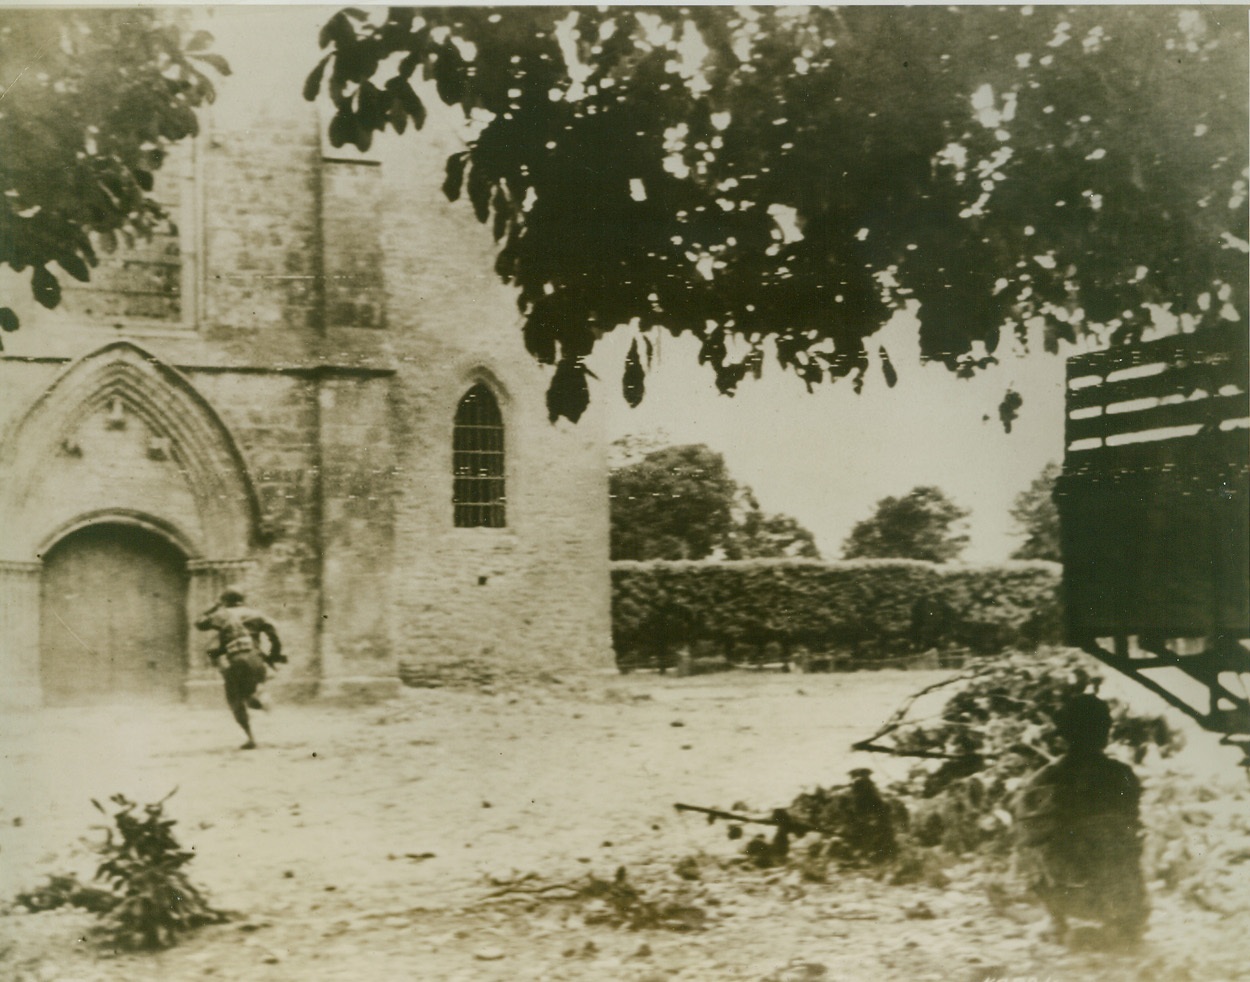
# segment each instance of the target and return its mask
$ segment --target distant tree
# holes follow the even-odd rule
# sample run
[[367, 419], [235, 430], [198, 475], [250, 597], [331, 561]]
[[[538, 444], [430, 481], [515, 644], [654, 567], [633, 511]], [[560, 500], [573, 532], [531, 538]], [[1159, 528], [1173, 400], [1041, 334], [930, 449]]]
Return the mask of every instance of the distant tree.
[[956, 558], [968, 544], [968, 537], [962, 526], [970, 512], [955, 505], [940, 489], [930, 486], [917, 486], [902, 498], [886, 497], [878, 501], [873, 516], [855, 525], [843, 545], [844, 558], [898, 558], [924, 560], [939, 563]]
[[[447, 158], [445, 194], [466, 202], [499, 242], [494, 270], [517, 291], [524, 343], [533, 357], [555, 368], [547, 398], [550, 416], [578, 419], [589, 401], [586, 358], [605, 333], [619, 328], [638, 332], [623, 365], [622, 387], [631, 404], [642, 398], [652, 340], [661, 331], [694, 335], [721, 391], [731, 392], [770, 357], [810, 385], [849, 377], [857, 387], [874, 362], [891, 385], [897, 370], [873, 335], [900, 309], [916, 313], [922, 355], [965, 375], [995, 361], [996, 351], [1027, 344], [1031, 322], [1044, 321], [1046, 348], [1079, 336], [1133, 340], [1161, 306], [1197, 325], [1247, 317], [1247, 54], [1245, 18], [1230, 7], [1084, 5], [1065, 6], [509, 6], [346, 9], [329, 19], [319, 39], [326, 52], [304, 86], [309, 99], [326, 90], [337, 109], [327, 128], [331, 145], [367, 148], [376, 131], [422, 128], [429, 83], [474, 125], [468, 142]], [[1018, 394], [1001, 407], [1005, 426], [1020, 408]]]
[[750, 488], [742, 488], [738, 496], [739, 505], [735, 510], [735, 524], [723, 543], [722, 548], [726, 559], [772, 558], [795, 557], [819, 559], [820, 554], [812, 533], [789, 515], [763, 513]]
[[1009, 513], [1026, 539], [1011, 555], [1014, 559], [1037, 559], [1057, 562], [1061, 560], [1058, 511], [1053, 496], [1056, 481], [1062, 470], [1058, 463], [1050, 462], [1028, 488], [1017, 496]]
[[609, 482], [611, 505], [611, 557], [615, 559], [702, 559], [708, 557], [733, 527], [733, 505], [738, 486], [728, 473], [723, 456], [700, 444], [671, 447], [651, 452], [640, 461], [612, 471]]
[[609, 469], [614, 471], [626, 466], [640, 462], [649, 454], [676, 445], [666, 430], [637, 434], [628, 434], [612, 441], [608, 449], [608, 461]]
[[[813, 536], [790, 516], [764, 514], [750, 489], [739, 484], [730, 476], [722, 455], [701, 444], [667, 447], [647, 453], [642, 459], [616, 468], [610, 473], [611, 558], [615, 560], [674, 559], [705, 559], [716, 555], [731, 559], [790, 556], [818, 556]], [[628, 438], [615, 444], [626, 452], [635, 444]]]
[[[206, 31], [187, 32], [179, 15], [148, 8], [10, 9], [0, 13], [0, 265], [19, 273], [32, 269], [30, 285], [35, 301], [50, 310], [60, 304], [61, 287], [52, 263], [76, 280], [86, 282], [98, 261], [96, 247], [111, 251], [120, 239], [150, 236], [167, 217], [159, 204], [148, 196], [169, 145], [199, 132], [195, 110], [214, 98], [214, 88], [203, 67], [229, 75], [227, 61], [209, 50], [213, 39]], [[1, 306], [0, 329], [14, 331], [20, 320], [9, 306]]]

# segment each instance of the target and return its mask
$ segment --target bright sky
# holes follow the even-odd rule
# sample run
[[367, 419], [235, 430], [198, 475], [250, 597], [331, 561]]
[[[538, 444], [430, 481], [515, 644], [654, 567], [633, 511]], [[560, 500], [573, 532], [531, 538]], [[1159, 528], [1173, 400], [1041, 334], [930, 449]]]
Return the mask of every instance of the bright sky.
[[[940, 366], [919, 366], [914, 331], [904, 317], [887, 327], [877, 339], [886, 344], [901, 379], [892, 391], [875, 371], [858, 397], [846, 381], [808, 393], [800, 382], [770, 365], [761, 380], [747, 380], [733, 399], [717, 394], [710, 371], [697, 365], [694, 346], [680, 339], [663, 337], [643, 405], [631, 411], [620, 395], [619, 377], [628, 337], [608, 338], [592, 363], [601, 380], [591, 396], [606, 417], [610, 440], [628, 434], [670, 437], [675, 443], [702, 442], [724, 453], [733, 476], [754, 488], [764, 510], [792, 514], [814, 533], [824, 556], [836, 557], [853, 523], [869, 515], [877, 499], [904, 494], [918, 484], [936, 484], [971, 512], [972, 541], [964, 557], [972, 562], [1002, 560], [1015, 545], [1008, 511], [1015, 496], [1062, 453], [1062, 359], [1040, 353], [1005, 364], [972, 381], [958, 380]], [[237, 68], [246, 67], [247, 91], [298, 99], [298, 87], [289, 83], [293, 74], [300, 78], [316, 61], [315, 37], [319, 22], [336, 8], [262, 8], [217, 10], [211, 28]], [[1023, 395], [1025, 404], [1011, 435], [1003, 434], [996, 407], [1008, 385]]]
[[[675, 443], [702, 442], [724, 453], [734, 478], [753, 487], [764, 510], [792, 514], [814, 533], [824, 556], [834, 558], [853, 523], [868, 516], [879, 498], [902, 495], [918, 484], [935, 484], [971, 512], [971, 543], [963, 558], [973, 562], [1004, 559], [1015, 545], [1008, 511], [1016, 495], [1038, 475], [1047, 462], [1062, 458], [1062, 359], [1042, 353], [1009, 362], [972, 381], [958, 380], [940, 366], [921, 367], [915, 349], [915, 331], [904, 318], [894, 321], [874, 341], [886, 344], [901, 380], [892, 391], [874, 370], [858, 397], [846, 381], [808, 393], [801, 383], [769, 364], [761, 380], [747, 380], [733, 399], [717, 394], [710, 371], [696, 364], [695, 348], [679, 339], [663, 337], [643, 405], [631, 411], [620, 394], [620, 373], [629, 337], [608, 337], [591, 364], [601, 381], [592, 389], [592, 403], [606, 416], [609, 440], [628, 434], [666, 435]], [[298, 103], [300, 82], [317, 60], [316, 38], [320, 23], [338, 7], [271, 7], [217, 8], [209, 26], [239, 73], [230, 88], [246, 85], [244, 93], [232, 92], [216, 110], [223, 113], [231, 99], [262, 93], [274, 111], [287, 99]], [[1009, 385], [1024, 396], [1023, 411], [1011, 435], [1003, 434], [996, 408]]]
[[[970, 510], [971, 543], [962, 558], [971, 562], [1004, 560], [1018, 542], [1008, 512], [1016, 495], [1027, 487], [1049, 461], [1063, 458], [1063, 359], [1043, 352], [1008, 360], [973, 380], [959, 380], [940, 365], [920, 366], [913, 323], [904, 317], [892, 322], [875, 338], [886, 345], [900, 378], [891, 390], [874, 367], [858, 397], [847, 380], [809, 393], [799, 381], [769, 364], [760, 380], [747, 379], [731, 399], [716, 392], [711, 371], [696, 364], [696, 346], [683, 339], [663, 338], [643, 403], [632, 411], [621, 396], [619, 378], [627, 338], [611, 339], [592, 361], [600, 382], [592, 391], [592, 400], [603, 400], [611, 440], [628, 434], [668, 436], [673, 443], [702, 442], [723, 453], [734, 477], [754, 489], [764, 511], [790, 513], [814, 533], [823, 555], [835, 559], [853, 523], [870, 515], [876, 502], [887, 495], [900, 496], [921, 483], [939, 486], [958, 504]], [[1010, 435], [1003, 432], [996, 408], [1008, 386], [1023, 395], [1024, 405]]]

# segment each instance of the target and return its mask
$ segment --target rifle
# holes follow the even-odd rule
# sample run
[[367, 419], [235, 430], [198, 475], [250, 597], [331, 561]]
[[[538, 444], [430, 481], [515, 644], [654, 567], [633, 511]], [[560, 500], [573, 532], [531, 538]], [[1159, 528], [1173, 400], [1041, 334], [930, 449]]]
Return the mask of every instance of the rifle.
[[[687, 804], [676, 803], [676, 810], [706, 815], [709, 825], [720, 819], [736, 823], [764, 825], [776, 828], [776, 832], [771, 842], [765, 841], [761, 835], [746, 845], [746, 853], [756, 865], [763, 868], [774, 866], [783, 861], [788, 854], [791, 836], [798, 838], [809, 832], [819, 832], [816, 828], [793, 819], [784, 808], [774, 809], [770, 817], [758, 817]], [[736, 826], [730, 826], [729, 839], [741, 839], [742, 829]]]
[[[707, 825], [711, 825], [719, 818], [727, 822], [738, 822], [742, 825], [764, 825], [776, 828], [779, 840], [784, 842], [791, 836], [800, 837], [809, 832], [819, 832], [819, 829], [793, 818], [785, 808], [774, 808], [773, 815], [766, 817], [750, 815], [742, 815], [736, 812], [723, 812], [718, 808], [705, 808], [700, 805], [683, 805], [678, 801], [673, 807], [680, 812], [694, 812], [698, 815], [707, 815]], [[733, 834], [729, 838], [737, 838]]]
[[771, 826], [798, 835], [818, 830], [813, 827], [792, 818], [784, 808], [774, 809], [770, 817], [758, 817], [676, 802], [674, 808], [680, 812], [690, 812], [707, 815], [709, 824], [713, 824], [717, 819], [745, 824], [754, 824]]

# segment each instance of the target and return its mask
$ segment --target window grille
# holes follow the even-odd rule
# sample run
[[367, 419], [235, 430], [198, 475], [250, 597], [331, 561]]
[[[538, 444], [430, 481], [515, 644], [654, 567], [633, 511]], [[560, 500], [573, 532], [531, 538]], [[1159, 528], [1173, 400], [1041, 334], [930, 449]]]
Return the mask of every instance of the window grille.
[[460, 400], [455, 419], [453, 444], [454, 508], [454, 523], [456, 527], [476, 527], [501, 528], [506, 526], [504, 435], [503, 422], [496, 398], [485, 385], [476, 384]]

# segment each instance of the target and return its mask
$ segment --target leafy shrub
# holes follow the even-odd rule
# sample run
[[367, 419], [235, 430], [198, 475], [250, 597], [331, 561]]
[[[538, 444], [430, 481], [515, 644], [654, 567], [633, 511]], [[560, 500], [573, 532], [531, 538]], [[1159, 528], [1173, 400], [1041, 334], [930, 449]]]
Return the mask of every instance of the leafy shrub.
[[[725, 820], [730, 841], [743, 840], [746, 827], [772, 827], [772, 839], [760, 832], [745, 842], [741, 853], [748, 864], [763, 870], [795, 861], [805, 879], [824, 883], [831, 868], [880, 868], [893, 866], [903, 857], [909, 818], [906, 806], [899, 798], [882, 793], [871, 779], [871, 772], [865, 768], [853, 769], [851, 783], [832, 787], [817, 787], [799, 794], [787, 807], [773, 809], [769, 817], [753, 817], [744, 813], [746, 806], [738, 802], [732, 812], [678, 805], [679, 810], [696, 811], [706, 815], [709, 824]], [[792, 849], [792, 841], [810, 835], [815, 838], [799, 850]]]
[[603, 880], [591, 874], [573, 897], [583, 904], [584, 917], [586, 924], [603, 924], [614, 927], [625, 927], [631, 930], [662, 929], [677, 931], [699, 931], [705, 926], [706, 914], [701, 908], [684, 902], [665, 899], [656, 900], [648, 899], [641, 890], [629, 881], [625, 867], [619, 867], [613, 880]]
[[[830, 867], [862, 866], [890, 871], [893, 883], [924, 881], [940, 886], [943, 862], [973, 851], [992, 861], [1010, 847], [1011, 807], [1014, 792], [1036, 771], [1064, 751], [1053, 721], [1054, 714], [1075, 695], [1097, 689], [1103, 678], [1090, 668], [1090, 658], [1067, 649], [983, 659], [975, 668], [917, 691], [875, 734], [854, 747], [925, 759], [904, 781], [879, 791], [864, 770], [855, 771], [851, 785], [809, 790], [772, 814], [777, 833], [771, 841], [759, 834], [745, 844], [745, 857], [758, 867], [795, 863], [805, 879], [824, 880]], [[1184, 738], [1162, 717], [1138, 714], [1115, 700], [1108, 700], [1113, 715], [1110, 753], [1140, 762], [1153, 747], [1164, 758], [1182, 748]], [[1156, 867], [1179, 883], [1193, 868], [1191, 852], [1173, 849]], [[743, 829], [731, 813], [710, 813], [709, 820], [730, 820], [729, 838], [743, 838]], [[790, 838], [811, 832], [816, 838], [802, 850], [791, 850]], [[929, 700], [940, 702], [937, 711], [920, 719]]]
[[639, 664], [673, 665], [676, 649], [710, 641], [724, 651], [782, 649], [784, 661], [799, 647], [815, 655], [844, 651], [869, 661], [948, 645], [986, 652], [1059, 640], [1058, 567], [1053, 564], [1018, 562], [989, 567], [951, 567], [910, 560], [865, 560], [845, 562], [798, 560], [746, 560], [734, 562], [617, 562], [612, 567], [614, 644], [622, 667]]
[[[856, 745], [862, 748], [887, 749], [899, 755], [929, 758], [930, 762], [915, 769], [904, 789], [919, 802], [912, 810], [912, 833], [921, 845], [939, 845], [957, 854], [981, 848], [1002, 852], [1008, 844], [1011, 796], [1031, 774], [1061, 754], [1064, 748], [1052, 721], [1058, 709], [1076, 695], [1097, 689], [1103, 678], [1090, 670], [1088, 657], [1070, 650], [992, 658], [963, 674], [921, 692], [925, 694], [950, 686], [951, 690], [942, 708], [930, 719], [912, 721], [907, 717], [915, 702], [909, 702], [871, 738]], [[1108, 700], [1113, 716], [1110, 752], [1140, 762], [1153, 746], [1165, 757], [1181, 748], [1184, 738], [1161, 717], [1137, 714], [1116, 700]]]
[[821, 835], [820, 854], [843, 863], [859, 863], [873, 865], [889, 863], [898, 857], [900, 841], [910, 823], [906, 806], [897, 798], [883, 795], [871, 780], [868, 769], [855, 769], [851, 785], [833, 788], [817, 787], [798, 796], [786, 810], [787, 814]]
[[[105, 921], [101, 932], [114, 946], [125, 949], [155, 949], [173, 946], [181, 935], [205, 924], [224, 922], [226, 914], [211, 907], [203, 895], [189, 880], [183, 869], [195, 856], [181, 847], [172, 831], [175, 821], [164, 817], [164, 804], [169, 797], [142, 807], [118, 793], [109, 799], [116, 807], [111, 816], [115, 828], [105, 828], [107, 839], [96, 848], [103, 858], [96, 871], [96, 879], [106, 881], [117, 896], [117, 902], [103, 914]], [[106, 808], [93, 799], [96, 809], [107, 815]]]
[[72, 906], [95, 913], [105, 913], [117, 905], [118, 897], [109, 891], [82, 884], [74, 874], [54, 874], [48, 876], [46, 883], [32, 890], [18, 893], [15, 897], [16, 904], [33, 913], [57, 909], [67, 906]]

